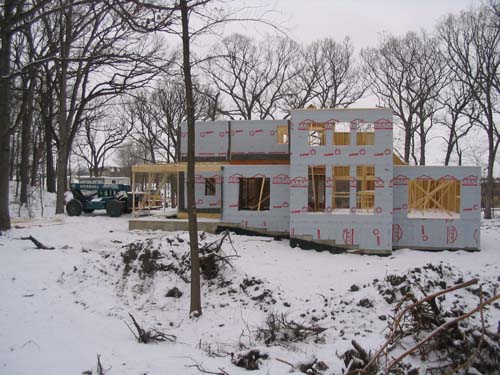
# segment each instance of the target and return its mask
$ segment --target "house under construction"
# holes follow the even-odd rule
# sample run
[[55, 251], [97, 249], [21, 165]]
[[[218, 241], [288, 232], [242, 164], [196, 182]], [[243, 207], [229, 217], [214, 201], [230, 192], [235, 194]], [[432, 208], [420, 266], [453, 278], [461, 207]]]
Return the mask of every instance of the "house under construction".
[[[196, 137], [196, 205], [199, 216], [210, 217], [212, 225], [229, 225], [260, 232], [289, 235], [291, 243], [313, 243], [328, 247], [357, 249], [370, 253], [386, 254], [397, 248], [407, 247], [423, 249], [480, 249], [480, 167], [406, 166], [393, 152], [393, 123], [391, 109], [371, 109], [322, 109], [292, 110], [290, 120], [218, 121], [195, 123]], [[187, 152], [187, 126], [183, 123], [179, 136], [179, 162], [174, 165], [145, 165], [133, 167], [133, 181], [137, 174], [148, 174], [149, 180], [173, 173], [177, 175], [178, 203], [178, 215], [182, 218], [186, 205], [185, 163]]]

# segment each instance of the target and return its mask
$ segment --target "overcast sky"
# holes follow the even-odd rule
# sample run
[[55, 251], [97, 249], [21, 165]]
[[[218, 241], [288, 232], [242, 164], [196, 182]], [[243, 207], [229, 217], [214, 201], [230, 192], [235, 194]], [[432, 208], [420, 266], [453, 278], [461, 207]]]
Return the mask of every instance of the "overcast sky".
[[[246, 0], [246, 4], [251, 5], [258, 4], [267, 8], [273, 7], [275, 11], [269, 18], [275, 20], [285, 29], [288, 35], [297, 41], [307, 43], [320, 38], [329, 37], [340, 40], [347, 36], [351, 37], [357, 49], [368, 46], [373, 46], [377, 43], [379, 33], [385, 31], [397, 34], [403, 34], [408, 31], [424, 29], [431, 30], [439, 19], [449, 13], [455, 13], [480, 4], [481, 0], [284, 0], [250, 1]], [[246, 34], [258, 34], [259, 25], [253, 26], [245, 25], [245, 30], [240, 31]]]

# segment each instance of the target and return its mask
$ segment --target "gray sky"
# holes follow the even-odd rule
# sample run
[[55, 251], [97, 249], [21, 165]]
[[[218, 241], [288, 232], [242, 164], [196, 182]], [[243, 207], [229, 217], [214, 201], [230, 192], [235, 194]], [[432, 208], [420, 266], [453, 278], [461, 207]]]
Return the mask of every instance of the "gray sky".
[[[247, 5], [259, 4], [267, 8], [274, 6], [275, 12], [269, 18], [277, 21], [286, 31], [289, 36], [300, 42], [307, 43], [320, 38], [329, 37], [340, 40], [349, 35], [357, 49], [368, 46], [373, 46], [377, 43], [379, 33], [385, 31], [397, 34], [402, 34], [410, 30], [417, 30], [423, 29], [431, 30], [439, 19], [449, 13], [455, 13], [481, 3], [481, 0], [277, 0], [257, 1], [246, 1]], [[246, 25], [245, 30], [239, 31], [250, 35], [259, 33], [255, 26]]]

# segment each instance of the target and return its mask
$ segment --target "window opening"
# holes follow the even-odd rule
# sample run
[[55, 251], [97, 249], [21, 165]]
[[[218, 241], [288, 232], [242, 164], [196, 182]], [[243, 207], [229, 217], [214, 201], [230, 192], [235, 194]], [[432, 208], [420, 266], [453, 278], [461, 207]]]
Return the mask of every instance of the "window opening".
[[325, 210], [325, 166], [308, 166], [308, 212], [321, 212]]
[[356, 207], [358, 211], [368, 213], [373, 212], [375, 196], [375, 165], [357, 165], [357, 178]]
[[333, 183], [332, 206], [332, 210], [344, 210], [350, 208], [350, 166], [333, 166]]
[[334, 145], [343, 146], [350, 145], [350, 124], [348, 123], [335, 123], [333, 129], [334, 129], [333, 138], [333, 143]]
[[357, 145], [374, 145], [375, 137], [375, 133], [374, 124], [372, 123], [359, 123], [357, 126], [356, 141]]
[[438, 180], [426, 179], [418, 179], [410, 180], [408, 186], [408, 217], [412, 217], [416, 218], [421, 217], [460, 217], [460, 200], [461, 188], [460, 181], [451, 178]]
[[254, 177], [250, 178], [239, 178], [239, 210], [264, 211], [269, 210], [270, 198], [270, 179], [263, 177]]
[[308, 133], [308, 141], [309, 145], [314, 147], [327, 145], [326, 144], [326, 138], [325, 127], [324, 123], [311, 123], [313, 124], [309, 124]]
[[211, 177], [209, 178], [205, 178], [205, 196], [215, 196], [216, 194], [216, 182], [215, 178]]
[[277, 133], [277, 143], [280, 144], [288, 144], [289, 140], [288, 130], [288, 126], [286, 125], [283, 126], [279, 126], [278, 125], [276, 135]]

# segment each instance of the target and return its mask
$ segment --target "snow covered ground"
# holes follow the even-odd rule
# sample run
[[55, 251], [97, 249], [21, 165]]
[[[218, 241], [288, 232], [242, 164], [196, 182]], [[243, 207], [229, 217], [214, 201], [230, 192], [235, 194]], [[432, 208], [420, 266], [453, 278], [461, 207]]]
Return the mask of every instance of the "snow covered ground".
[[[274, 241], [268, 238], [231, 235], [239, 257], [231, 260], [233, 267], [223, 268], [218, 278], [202, 281], [203, 316], [189, 320], [189, 285], [182, 278], [189, 273], [182, 269], [182, 255], [188, 251], [187, 233], [128, 231], [128, 215], [110, 219], [101, 213], [83, 217], [51, 216], [42, 218], [14, 220], [15, 228], [0, 235], [0, 374], [80, 374], [90, 370], [95, 374], [98, 353], [107, 374], [201, 374], [195, 364], [210, 372], [247, 375], [247, 370], [232, 365], [229, 354], [245, 348], [260, 348], [270, 355], [254, 374], [289, 374], [291, 367], [276, 358], [295, 364], [316, 357], [330, 366], [325, 374], [341, 374], [345, 364], [337, 357], [351, 347], [351, 339], [355, 339], [367, 349], [375, 350], [382, 344], [395, 304], [384, 291], [390, 286], [391, 274], [416, 279], [431, 291], [474, 277], [479, 278], [486, 296], [496, 294], [500, 283], [500, 219], [483, 223], [481, 237], [483, 251], [474, 253], [462, 251], [423, 252], [406, 249], [395, 251], [391, 257], [364, 256], [347, 254], [335, 255], [290, 248], [287, 241]], [[263, 327], [269, 312], [284, 313], [291, 320], [328, 328], [318, 340], [282, 345], [267, 345], [256, 336], [258, 328]], [[154, 328], [177, 337], [176, 343], [138, 344], [124, 322], [130, 322], [129, 312], [146, 328]], [[129, 259], [128, 269], [122, 255], [132, 248], [143, 254], [145, 247], [156, 253], [151, 274], [144, 274], [140, 259]], [[487, 309], [487, 325], [495, 332], [500, 320], [500, 304]], [[455, 293], [466, 308], [476, 306], [479, 298], [468, 289]], [[31, 235], [54, 250], [37, 250], [33, 243], [20, 238]], [[166, 297], [166, 292], [175, 286], [184, 294], [179, 298]], [[202, 243], [214, 242], [219, 236], [207, 235]], [[228, 241], [223, 248], [226, 254], [235, 254]], [[449, 298], [440, 302], [446, 308], [457, 300]], [[434, 285], [437, 279], [442, 285]]]

